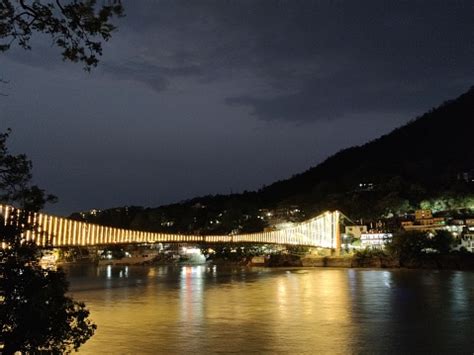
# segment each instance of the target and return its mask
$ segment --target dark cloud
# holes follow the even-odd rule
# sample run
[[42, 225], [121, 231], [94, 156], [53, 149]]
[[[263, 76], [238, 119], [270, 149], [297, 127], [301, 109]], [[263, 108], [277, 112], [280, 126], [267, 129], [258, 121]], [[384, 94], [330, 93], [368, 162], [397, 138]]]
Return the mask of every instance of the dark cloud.
[[[246, 93], [226, 99], [227, 104], [248, 106], [257, 117], [266, 120], [308, 121], [335, 118], [356, 113], [392, 112], [409, 113], [420, 109], [420, 96], [429, 104], [435, 104], [444, 98], [462, 91], [471, 84], [474, 77], [474, 10], [471, 2], [459, 1], [449, 5], [444, 2], [428, 2], [419, 1], [391, 3], [378, 1], [355, 5], [348, 2], [335, 2], [331, 5], [325, 2], [307, 2], [290, 15], [281, 14], [282, 22], [269, 21], [267, 30], [274, 27], [271, 36], [261, 38], [262, 45], [256, 47], [256, 56], [265, 59], [257, 63], [253, 69], [276, 90], [262, 95]], [[289, 17], [294, 26], [283, 32], [277, 31]]]
[[[356, 112], [374, 112], [398, 110], [409, 113], [420, 106], [416, 95], [424, 94], [430, 104], [461, 91], [470, 86], [474, 77], [474, 6], [470, 0], [442, 1], [366, 1], [362, 4], [350, 1], [308, 0], [243, 1], [239, 0], [215, 1], [178, 1], [125, 2], [127, 17], [119, 22], [119, 31], [112, 50], [113, 55], [106, 55], [100, 70], [117, 79], [142, 82], [158, 92], [168, 89], [176, 80], [185, 79], [200, 83], [241, 81], [242, 77], [252, 79], [252, 85], [239, 88], [241, 92], [222, 99], [230, 105], [248, 106], [257, 117], [267, 120], [307, 121], [332, 118]], [[43, 46], [29, 61], [34, 65], [52, 66]]]
[[[301, 83], [301, 87], [294, 93], [275, 95], [263, 97], [244, 95], [227, 98], [226, 103], [233, 106], [246, 106], [251, 108], [251, 113], [263, 120], [283, 120], [299, 122], [308, 122], [320, 120], [328, 120], [348, 116], [360, 118], [367, 114], [380, 113], [380, 119], [385, 120], [384, 113], [391, 112], [396, 112], [407, 115], [420, 109], [420, 97], [432, 98], [431, 104], [437, 104], [446, 97], [441, 94], [450, 89], [454, 96], [469, 84], [463, 80], [442, 81], [444, 85], [440, 85], [439, 78], [434, 77], [421, 81], [415, 78], [411, 81], [405, 81], [397, 80], [381, 73], [372, 77], [368, 75], [364, 76], [359, 72], [342, 73], [334, 76], [329, 80], [323, 80], [319, 78], [307, 78]], [[430, 103], [427, 99], [426, 104]]]
[[[332, 118], [350, 114], [392, 111], [409, 112], [420, 108], [419, 95], [423, 94], [430, 104], [461, 91], [470, 85], [474, 77], [472, 62], [474, 62], [474, 9], [471, 1], [457, 1], [450, 3], [443, 1], [367, 1], [362, 4], [348, 1], [316, 1], [165, 1], [154, 4], [146, 3], [130, 6], [126, 25], [146, 44], [146, 53], [158, 61], [171, 61], [191, 71], [182, 74], [201, 82], [238, 80], [240, 76], [252, 76], [257, 84], [252, 87], [243, 87], [241, 94], [223, 98], [230, 105], [249, 106], [257, 117], [267, 120], [307, 121]], [[136, 63], [132, 68], [131, 75], [159, 90], [165, 89], [175, 75], [148, 63]], [[117, 76], [124, 75], [120, 65], [115, 71]]]
[[118, 79], [130, 80], [142, 82], [148, 85], [153, 89], [157, 91], [161, 91], [166, 90], [171, 79], [182, 77], [194, 77], [202, 75], [200, 67], [195, 65], [190, 65], [167, 67], [148, 62], [135, 60], [124, 64], [106, 63], [103, 65], [102, 69], [105, 73], [109, 74]]

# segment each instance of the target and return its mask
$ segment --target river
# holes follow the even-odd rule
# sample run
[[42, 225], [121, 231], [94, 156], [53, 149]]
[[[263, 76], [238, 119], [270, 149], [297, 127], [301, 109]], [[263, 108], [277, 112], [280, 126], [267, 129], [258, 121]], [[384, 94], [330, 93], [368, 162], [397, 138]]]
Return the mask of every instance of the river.
[[461, 353], [472, 354], [474, 350], [474, 272], [409, 270], [368, 270], [313, 268], [305, 269], [233, 268], [198, 266], [169, 267], [165, 266], [119, 266], [97, 267], [89, 265], [66, 268], [73, 297], [86, 303], [98, 328], [93, 338], [80, 348], [80, 353], [87, 354], [217, 353], [380, 353]]

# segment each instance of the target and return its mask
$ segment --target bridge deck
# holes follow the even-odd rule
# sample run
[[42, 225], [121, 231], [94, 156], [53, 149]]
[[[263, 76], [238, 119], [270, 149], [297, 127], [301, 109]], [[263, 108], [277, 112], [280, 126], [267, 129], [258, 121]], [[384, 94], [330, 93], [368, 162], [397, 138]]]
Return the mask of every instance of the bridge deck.
[[[40, 213], [33, 213], [28, 216], [28, 223], [32, 224], [37, 226], [38, 231], [26, 230], [25, 239], [34, 241], [41, 246], [65, 247], [144, 243], [177, 243], [184, 242], [195, 243], [257, 243], [291, 245], [311, 246], [329, 248], [340, 248], [339, 222], [340, 216], [339, 211], [329, 212], [329, 211], [289, 228], [275, 231], [248, 234], [228, 235], [193, 235], [158, 233], [124, 229], [98, 225]], [[14, 210], [12, 206], [0, 205], [0, 214], [4, 216], [6, 224], [9, 216]]]

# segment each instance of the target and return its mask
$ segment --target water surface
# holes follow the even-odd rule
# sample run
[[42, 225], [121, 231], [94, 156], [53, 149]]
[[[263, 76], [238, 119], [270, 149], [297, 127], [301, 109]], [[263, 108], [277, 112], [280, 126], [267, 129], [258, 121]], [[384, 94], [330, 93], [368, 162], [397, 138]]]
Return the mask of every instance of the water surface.
[[80, 266], [67, 269], [71, 283], [71, 292], [76, 299], [85, 301], [91, 312], [91, 318], [99, 326], [95, 336], [79, 350], [83, 354], [124, 353], [248, 353], [252, 352], [267, 353], [460, 353], [472, 354], [474, 350], [474, 272], [404, 270], [365, 270], [314, 268], [306, 269], [226, 268], [200, 266], [189, 267], [110, 266], [106, 267]]

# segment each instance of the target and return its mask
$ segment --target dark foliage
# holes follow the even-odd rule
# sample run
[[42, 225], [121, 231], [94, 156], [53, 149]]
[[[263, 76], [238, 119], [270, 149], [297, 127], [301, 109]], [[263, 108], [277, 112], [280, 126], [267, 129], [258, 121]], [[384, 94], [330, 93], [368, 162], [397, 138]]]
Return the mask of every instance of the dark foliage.
[[0, 0], [0, 47], [0, 51], [7, 51], [15, 41], [19, 46], [25, 49], [30, 49], [30, 40], [35, 33], [40, 33], [50, 36], [54, 45], [62, 50], [63, 59], [75, 62], [83, 62], [86, 70], [97, 65], [98, 59], [102, 54], [102, 41], [108, 41], [115, 28], [111, 21], [113, 16], [123, 16], [123, 9], [120, 0], [113, 0], [105, 1], [103, 6], [98, 6], [96, 0], [73, 1], [67, 2], [58, 0], [53, 1]]
[[448, 254], [455, 242], [454, 237], [447, 231], [441, 230], [432, 235], [427, 232], [409, 231], [411, 232], [403, 232], [395, 234], [391, 242], [387, 246], [388, 253], [399, 258], [401, 262], [420, 259], [424, 255], [433, 253], [440, 254]]
[[358, 250], [354, 253], [354, 257], [357, 259], [362, 259], [362, 260], [366, 259], [370, 259], [376, 257], [385, 257], [388, 255], [387, 254], [384, 250], [380, 249], [361, 249], [363, 250]]
[[15, 210], [7, 216], [0, 216], [0, 346], [2, 354], [11, 354], [15, 352], [30, 353], [46, 352], [63, 353], [76, 349], [93, 335], [96, 327], [88, 319], [89, 312], [83, 303], [76, 302], [66, 295], [68, 288], [65, 274], [60, 270], [43, 269], [38, 263], [41, 253], [35, 244], [25, 239], [25, 231], [37, 229], [34, 225], [28, 222], [28, 214], [41, 208], [44, 203], [54, 198], [35, 186], [31, 186], [31, 162], [23, 155], [10, 155], [6, 146], [7, 133], [0, 135], [0, 203], [17, 204], [22, 210]]
[[450, 253], [451, 249], [454, 245], [455, 241], [452, 235], [449, 231], [443, 230], [438, 230], [432, 238], [430, 242], [430, 244], [431, 248], [435, 250], [441, 254], [446, 254]]
[[251, 198], [242, 197], [236, 194], [234, 199], [232, 196], [211, 196], [156, 208], [145, 208], [134, 206], [109, 209], [96, 214], [87, 214], [83, 216], [77, 213], [72, 215], [72, 218], [80, 220], [84, 219], [90, 222], [122, 228], [126, 228], [149, 231], [172, 233], [211, 234], [215, 235], [222, 234], [228, 234], [235, 230], [241, 233], [249, 233], [261, 231], [267, 226], [267, 222], [257, 218], [259, 202]]
[[209, 245], [201, 245], [200, 248], [203, 255], [205, 255], [207, 260], [213, 260], [211, 261], [221, 260], [239, 263], [245, 263], [251, 260], [252, 256], [261, 255], [264, 253], [261, 247], [253, 245], [247, 244], [237, 244], [230, 246], [226, 243], [221, 244], [213, 244], [211, 247], [213, 253], [209, 253]]
[[420, 257], [424, 252], [423, 251], [430, 247], [430, 241], [428, 237], [426, 232], [403, 232], [401, 233], [395, 234], [391, 242], [387, 246], [387, 250], [391, 255], [399, 257], [401, 261], [402, 260], [416, 259]]
[[35, 211], [42, 207], [46, 202], [54, 202], [56, 197], [46, 193], [36, 185], [31, 185], [31, 176], [32, 163], [24, 154], [14, 155], [9, 154], [6, 142], [10, 133], [10, 129], [5, 133], [0, 133], [0, 203], [10, 203], [14, 202], [21, 205], [25, 209], [31, 211]]
[[[23, 155], [10, 155], [6, 145], [9, 132], [0, 135], [0, 203], [17, 205], [22, 210], [16, 210], [4, 221], [5, 216], [0, 216], [0, 353], [11, 354], [16, 352], [29, 353], [45, 352], [50, 353], [63, 353], [76, 349], [93, 335], [96, 327], [88, 318], [89, 312], [84, 305], [66, 296], [68, 285], [65, 275], [62, 271], [43, 269], [38, 263], [41, 253], [35, 244], [27, 241], [24, 234], [28, 230], [35, 230], [36, 226], [28, 223], [28, 214], [41, 208], [47, 202], [52, 202], [55, 198], [31, 183], [31, 162]], [[95, 0], [76, 1], [0, 0], [0, 52], [8, 51], [14, 43], [25, 49], [30, 49], [30, 41], [35, 34], [42, 34], [50, 37], [53, 44], [62, 50], [63, 59], [83, 63], [86, 71], [97, 65], [99, 58], [102, 54], [102, 41], [108, 41], [115, 28], [111, 21], [114, 16], [122, 16], [123, 10], [119, 0], [105, 1], [101, 7]], [[6, 82], [0, 79], [1, 84]]]

